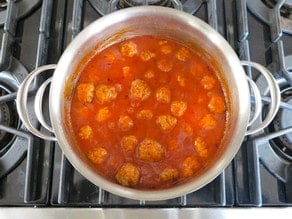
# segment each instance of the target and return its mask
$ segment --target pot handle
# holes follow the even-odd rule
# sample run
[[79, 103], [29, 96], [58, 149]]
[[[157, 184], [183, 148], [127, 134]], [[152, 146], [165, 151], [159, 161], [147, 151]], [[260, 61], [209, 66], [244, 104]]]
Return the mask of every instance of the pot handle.
[[[19, 116], [21, 120], [25, 126], [30, 132], [39, 137], [45, 140], [53, 141], [57, 141], [56, 137], [51, 135], [45, 134], [41, 132], [35, 127], [32, 124], [28, 113], [27, 106], [27, 99], [30, 86], [36, 76], [48, 70], [55, 69], [57, 65], [53, 64], [49, 65], [40, 66], [29, 74], [23, 81], [20, 85], [17, 94], [16, 101], [16, 105]], [[34, 108], [36, 116], [41, 125], [49, 131], [53, 133], [54, 133], [53, 128], [48, 125], [44, 118], [42, 110], [42, 105], [43, 97], [46, 87], [50, 84], [51, 80], [51, 78], [49, 78], [43, 83], [37, 91], [34, 101]]]
[[[55, 69], [57, 65], [53, 64], [49, 65], [46, 65], [39, 67], [33, 71], [24, 79], [19, 88], [16, 99], [16, 105], [19, 116], [25, 126], [30, 132], [39, 137], [45, 140], [57, 141], [55, 136], [45, 134], [41, 132], [36, 128], [32, 124], [29, 117], [27, 107], [27, 98], [30, 86], [35, 77], [44, 72], [48, 70]], [[280, 90], [276, 81], [271, 73], [263, 66], [257, 63], [249, 61], [241, 61], [242, 66], [249, 66], [254, 68], [258, 70], [265, 78], [267, 82], [270, 89], [271, 103], [269, 111], [263, 122], [257, 126], [247, 130], [246, 135], [250, 135], [255, 133], [261, 130], [267, 126], [273, 119], [277, 112], [279, 108], [281, 99]], [[49, 131], [54, 133], [53, 128], [48, 125], [44, 118], [42, 110], [42, 105], [43, 95], [47, 86], [51, 83], [51, 78], [49, 78], [41, 85], [37, 92], [35, 97], [34, 108], [36, 116], [41, 125]], [[255, 99], [255, 112], [252, 118], [249, 123], [249, 127], [253, 124], [260, 114], [261, 110], [262, 103], [260, 93], [255, 83], [251, 79], [247, 77], [247, 79], [253, 91]]]
[[[256, 69], [263, 75], [267, 82], [270, 91], [271, 103], [269, 109], [269, 111], [264, 120], [264, 121], [255, 127], [251, 128], [247, 130], [246, 135], [249, 135], [254, 134], [268, 126], [275, 116], [278, 111], [280, 105], [281, 97], [280, 90], [276, 80], [275, 79], [272, 74], [268, 69], [261, 65], [257, 63], [249, 61], [241, 61], [242, 66], [248, 66], [252, 67]], [[253, 90], [255, 101], [255, 112], [253, 116], [248, 125], [249, 126], [253, 125], [256, 120], [259, 116], [261, 111], [262, 102], [260, 92], [257, 86], [253, 80], [247, 77], [251, 88]]]

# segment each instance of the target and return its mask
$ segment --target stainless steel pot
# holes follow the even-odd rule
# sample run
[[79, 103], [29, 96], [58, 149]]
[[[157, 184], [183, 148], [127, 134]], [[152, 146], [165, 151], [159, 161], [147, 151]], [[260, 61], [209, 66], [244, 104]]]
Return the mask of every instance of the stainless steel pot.
[[[61, 57], [57, 65], [42, 66], [34, 71], [24, 80], [19, 89], [17, 97], [17, 109], [20, 117], [28, 130], [41, 138], [49, 140], [57, 140], [65, 155], [75, 168], [90, 181], [103, 189], [118, 195], [134, 199], [147, 200], [157, 200], [173, 198], [197, 190], [215, 178], [233, 159], [240, 147], [245, 135], [254, 133], [264, 128], [274, 117], [279, 107], [280, 101], [280, 92], [276, 82], [271, 74], [261, 65], [249, 62], [241, 62], [226, 40], [207, 24], [195, 17], [174, 9], [151, 6], [143, 6], [121, 10], [102, 17], [85, 28], [69, 45]], [[112, 44], [133, 36], [144, 35], [157, 35], [176, 40], [190, 46], [194, 45], [205, 52], [210, 61], [216, 61], [216, 66], [221, 73], [220, 77], [227, 84], [227, 92], [230, 96], [230, 113], [228, 126], [223, 141], [225, 147], [220, 156], [209, 169], [188, 183], [167, 189], [151, 191], [143, 191], [124, 187], [109, 181], [98, 175], [87, 162], [85, 157], [79, 153], [78, 147], [74, 147], [64, 122], [64, 109], [70, 98], [70, 94], [78, 77], [74, 73], [83, 58], [94, 50], [98, 52]], [[248, 129], [250, 117], [250, 95], [248, 83], [249, 80], [257, 101], [257, 108], [253, 122], [260, 113], [261, 100], [254, 82], [247, 78], [242, 65], [250, 65], [258, 69], [265, 77], [270, 87], [270, 95], [272, 102], [270, 109], [264, 121], [252, 129]], [[35, 110], [40, 123], [46, 128], [54, 133], [56, 137], [42, 133], [32, 126], [26, 107], [27, 94], [31, 83], [37, 75], [49, 69], [56, 68], [52, 78], [45, 82], [39, 89], [36, 95]], [[49, 109], [52, 128], [46, 123], [41, 111], [41, 104], [44, 91], [51, 79], [51, 84], [49, 100]], [[66, 83], [71, 85], [65, 87]]]

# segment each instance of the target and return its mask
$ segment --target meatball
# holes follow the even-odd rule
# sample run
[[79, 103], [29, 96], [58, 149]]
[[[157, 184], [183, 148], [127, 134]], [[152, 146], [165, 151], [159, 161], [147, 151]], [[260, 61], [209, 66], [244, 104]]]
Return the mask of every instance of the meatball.
[[209, 90], [213, 89], [214, 86], [216, 82], [215, 78], [212, 76], [207, 75], [202, 78], [201, 82], [200, 82], [204, 89]]
[[121, 142], [120, 142], [123, 149], [127, 152], [132, 152], [134, 151], [136, 146], [138, 142], [138, 141], [137, 137], [133, 135], [128, 135], [130, 136], [124, 136], [121, 140]]
[[173, 168], [165, 168], [160, 174], [160, 180], [164, 182], [176, 180], [175, 179], [178, 177], [179, 173], [177, 169]]
[[102, 147], [99, 147], [95, 148], [87, 153], [87, 156], [92, 163], [97, 164], [101, 164], [105, 161], [108, 156], [108, 153], [106, 149]]
[[156, 94], [156, 98], [158, 102], [163, 103], [169, 103], [170, 101], [171, 93], [169, 89], [170, 88], [164, 87], [160, 87], [162, 88], [157, 89]]
[[161, 144], [154, 140], [153, 139], [145, 138], [138, 146], [138, 158], [143, 161], [148, 162], [157, 162], [162, 160], [165, 156], [165, 150], [163, 146]]
[[82, 103], [88, 103], [92, 102], [94, 95], [94, 90], [95, 88], [93, 83], [82, 83], [77, 86], [77, 96], [78, 100]]
[[162, 59], [158, 61], [157, 64], [158, 69], [159, 69], [164, 72], [168, 72], [172, 70], [173, 64], [172, 62], [166, 59]]
[[190, 51], [187, 49], [183, 47], [184, 48], [179, 49], [175, 55], [177, 59], [181, 61], [185, 61], [190, 58]]
[[88, 139], [92, 137], [93, 136], [93, 132], [92, 128], [88, 125], [84, 125], [86, 126], [82, 126], [80, 129], [78, 134], [81, 139]]
[[120, 184], [124, 186], [131, 187], [137, 185], [139, 181], [140, 177], [140, 172], [139, 167], [132, 163], [125, 163], [118, 169], [116, 174], [115, 177], [116, 181]]
[[130, 67], [128, 66], [124, 66], [123, 68], [122, 66], [123, 77], [126, 78], [131, 78], [132, 76], [130, 69]]
[[168, 43], [168, 41], [166, 40], [161, 40], [157, 43], [160, 45], [164, 45]]
[[185, 87], [186, 83], [186, 80], [183, 74], [181, 73], [177, 73], [176, 78], [176, 79], [180, 86]]
[[135, 79], [137, 80], [132, 81], [130, 91], [130, 98], [134, 99], [132, 100], [143, 101], [150, 97], [151, 93], [151, 89], [150, 88], [146, 82], [140, 79]]
[[96, 97], [98, 101], [102, 104], [108, 103], [114, 100], [117, 96], [117, 92], [115, 87], [110, 85], [101, 84], [96, 87]]
[[222, 97], [218, 96], [213, 96], [209, 102], [208, 107], [211, 112], [216, 113], [224, 113], [226, 109], [225, 103]]
[[143, 59], [141, 60], [145, 62], [150, 60], [150, 59], [155, 57], [156, 56], [155, 53], [154, 53], [150, 51], [146, 50], [147, 51], [142, 51], [140, 55], [140, 58]]
[[128, 113], [131, 114], [135, 113], [135, 109], [133, 107], [129, 107], [127, 110]]
[[123, 88], [122, 85], [123, 84], [117, 83], [115, 84], [114, 85], [116, 92], [121, 92]]
[[124, 56], [128, 57], [132, 57], [138, 53], [137, 46], [134, 42], [130, 41], [126, 42], [125, 42], [121, 45], [120, 50], [121, 54]]
[[191, 136], [193, 133], [193, 129], [191, 125], [185, 122], [182, 122], [181, 124], [182, 130], [187, 136]]
[[108, 128], [112, 130], [116, 129], [116, 123], [112, 121], [111, 121], [107, 123]]
[[173, 101], [171, 104], [171, 112], [174, 116], [181, 117], [183, 115], [187, 108], [187, 103], [186, 103], [183, 101]]
[[200, 165], [198, 161], [195, 157], [191, 156], [187, 157], [183, 160], [182, 165], [182, 172], [185, 177], [189, 177], [195, 174], [195, 172], [199, 169]]
[[142, 110], [137, 113], [136, 116], [138, 119], [150, 120], [153, 116], [153, 112], [150, 110], [144, 109], [146, 110]]
[[120, 116], [120, 117], [118, 121], [118, 124], [119, 128], [123, 131], [127, 131], [131, 129], [133, 127], [134, 123], [132, 119], [128, 116], [127, 115], [124, 115]]
[[111, 117], [111, 113], [108, 107], [104, 107], [100, 109], [99, 109], [96, 116], [96, 120], [99, 122], [103, 122], [107, 120]]
[[205, 115], [200, 121], [199, 124], [202, 128], [207, 129], [211, 129], [215, 127], [217, 123], [216, 122], [216, 121], [212, 115], [210, 114]]
[[115, 55], [113, 54], [115, 53], [109, 52], [105, 54], [106, 59], [111, 62], [115, 61], [116, 59]]
[[206, 142], [202, 139], [204, 138], [198, 137], [197, 137], [194, 142], [194, 147], [197, 152], [198, 153], [200, 157], [205, 158], [208, 156], [208, 151]]
[[166, 54], [164, 55], [171, 53], [172, 51], [172, 47], [171, 46], [167, 44], [163, 44], [160, 48], [161, 53]]
[[170, 115], [162, 115], [157, 118], [156, 122], [162, 131], [164, 131], [168, 132], [172, 130], [176, 125], [177, 123], [177, 119], [174, 117]]
[[148, 79], [154, 78], [155, 74], [153, 70], [147, 70], [144, 75], [145, 78]]

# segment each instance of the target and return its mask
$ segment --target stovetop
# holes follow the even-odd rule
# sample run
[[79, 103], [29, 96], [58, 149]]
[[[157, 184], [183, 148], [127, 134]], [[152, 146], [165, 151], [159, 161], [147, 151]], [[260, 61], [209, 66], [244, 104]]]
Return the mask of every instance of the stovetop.
[[[46, 209], [57, 207], [105, 208], [180, 209], [208, 207], [216, 208], [279, 207], [287, 207], [292, 206], [292, 67], [292, 1], [264, 0], [260, 1], [244, 0], [155, 0], [58, 0], [19, 0], [17, 1], [0, 1], [0, 34], [1, 38], [0, 63], [0, 207], [42, 207]], [[282, 93], [281, 107], [275, 119], [269, 127], [257, 134], [246, 138], [243, 143], [240, 150], [230, 165], [214, 181], [197, 191], [171, 200], [159, 201], [137, 201], [116, 196], [99, 188], [88, 181], [72, 167], [56, 143], [42, 140], [29, 133], [20, 121], [16, 111], [15, 98], [19, 84], [30, 71], [41, 65], [57, 62], [63, 51], [73, 38], [87, 25], [104, 15], [131, 5], [159, 4], [185, 11], [205, 21], [226, 38], [242, 60], [252, 60], [267, 67], [277, 80]], [[269, 94], [264, 81], [257, 73], [247, 69], [247, 74], [252, 77], [261, 90], [264, 105], [261, 117], [265, 115], [269, 105]], [[38, 87], [45, 78], [39, 78], [34, 83], [29, 100], [30, 115], [35, 126], [39, 127], [33, 111], [33, 90]], [[260, 117], [257, 122], [262, 122]]]

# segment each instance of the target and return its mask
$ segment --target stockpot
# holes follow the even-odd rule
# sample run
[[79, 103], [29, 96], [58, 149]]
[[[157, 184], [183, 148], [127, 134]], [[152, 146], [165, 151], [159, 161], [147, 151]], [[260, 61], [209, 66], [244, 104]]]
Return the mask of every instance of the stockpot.
[[[174, 9], [155, 6], [140, 6], [117, 11], [100, 18], [88, 26], [73, 39], [60, 58], [57, 65], [47, 65], [39, 67], [28, 75], [20, 85], [16, 100], [19, 116], [28, 130], [38, 137], [48, 140], [57, 141], [68, 160], [80, 173], [90, 181], [101, 188], [117, 195], [133, 199], [146, 200], [160, 200], [174, 198], [197, 190], [211, 181], [222, 172], [227, 165], [231, 162], [239, 149], [246, 135], [253, 134], [261, 130], [269, 124], [275, 115], [280, 105], [280, 92], [276, 82], [270, 72], [262, 66], [254, 62], [240, 61], [237, 55], [225, 39], [209, 25], [197, 18], [184, 12]], [[229, 119], [223, 141], [224, 149], [213, 164], [201, 174], [187, 183], [161, 190], [141, 190], [125, 187], [109, 181], [98, 174], [88, 162], [85, 156], [79, 151], [78, 146], [74, 146], [70, 137], [70, 133], [67, 129], [64, 120], [64, 110], [70, 99], [70, 95], [78, 78], [75, 72], [82, 59], [93, 51], [97, 52], [113, 44], [138, 35], [155, 35], [176, 40], [190, 47], [194, 46], [204, 52], [209, 60], [216, 63], [216, 67], [220, 73], [220, 78], [226, 85], [226, 91], [229, 97]], [[261, 112], [261, 98], [258, 90], [254, 82], [246, 76], [243, 66], [248, 66], [256, 68], [266, 78], [270, 91], [271, 102], [268, 113], [263, 121], [257, 124], [253, 124]], [[50, 69], [55, 69], [53, 76], [43, 83], [38, 90], [35, 97], [35, 114], [42, 126], [52, 132], [53, 135], [45, 134], [32, 125], [31, 119], [27, 110], [27, 96], [34, 78]], [[48, 84], [50, 84], [49, 101], [49, 108], [50, 126], [44, 116], [42, 110], [43, 97]], [[256, 108], [251, 112], [251, 93], [254, 98]]]

